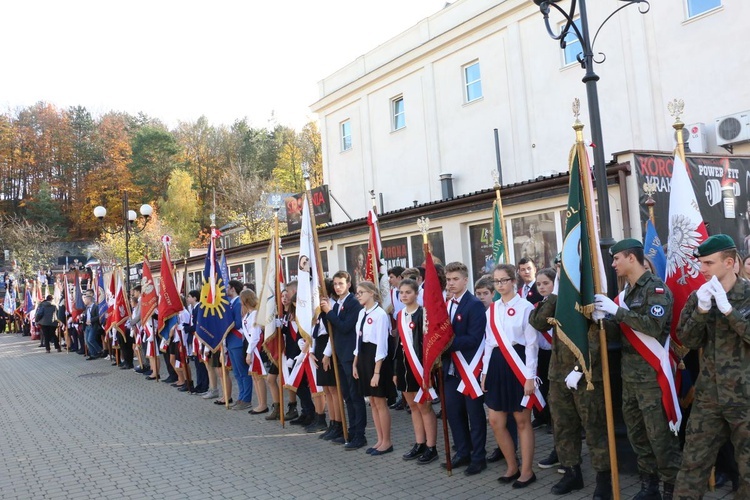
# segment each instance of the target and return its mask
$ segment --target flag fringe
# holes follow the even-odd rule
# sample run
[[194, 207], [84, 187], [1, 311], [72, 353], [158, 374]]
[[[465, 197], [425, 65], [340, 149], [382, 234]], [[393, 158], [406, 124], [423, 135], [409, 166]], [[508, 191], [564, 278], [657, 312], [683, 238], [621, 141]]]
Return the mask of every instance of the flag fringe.
[[590, 391], [594, 390], [591, 371], [590, 367], [587, 368], [583, 354], [575, 343], [566, 335], [558, 321], [553, 318], [548, 318], [549, 323], [555, 325], [557, 339], [563, 342], [564, 345], [570, 349], [579, 363], [587, 383], [586, 390]]

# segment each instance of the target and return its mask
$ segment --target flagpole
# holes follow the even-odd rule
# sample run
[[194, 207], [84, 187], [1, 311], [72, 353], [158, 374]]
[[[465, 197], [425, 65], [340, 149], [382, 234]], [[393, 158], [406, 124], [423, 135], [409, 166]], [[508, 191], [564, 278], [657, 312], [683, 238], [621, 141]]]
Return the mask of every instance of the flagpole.
[[[619, 476], [614, 425], [612, 397], [610, 381], [610, 374], [606, 334], [603, 320], [599, 320], [599, 331], [600, 357], [601, 357], [607, 431], [613, 495], [614, 500], [620, 500]], [[601, 250], [595, 239], [594, 229], [598, 227], [595, 223], [593, 212], [590, 208], [594, 206], [591, 196], [592, 186], [590, 185], [591, 175], [587, 160], [584, 165], [579, 164], [579, 175], [586, 207], [589, 207], [585, 214], [588, 226], [591, 230], [588, 231], [589, 247], [592, 254], [592, 263], [599, 263], [602, 257], [598, 254]], [[583, 140], [583, 125], [578, 118], [576, 112], [576, 121], [573, 126], [576, 133], [576, 145], [579, 161], [588, 157]], [[606, 293], [602, 286], [602, 281], [598, 264], [593, 264], [593, 271], [594, 286], [596, 293]]]
[[[373, 271], [372, 275], [373, 283], [379, 289], [379, 280], [378, 255], [376, 255], [377, 243], [373, 238], [373, 230], [370, 230], [368, 239], [369, 241], [368, 249], [371, 250], [369, 255]], [[376, 199], [374, 190], [370, 190], [370, 194], [372, 202], [372, 212], [377, 215], [377, 210]]]
[[[306, 203], [309, 203], [309, 211], [313, 236], [314, 248], [318, 258], [316, 258], [318, 278], [320, 289], [320, 294], [321, 300], [328, 300], [327, 291], [325, 285], [324, 274], [322, 266], [322, 262], [319, 255], [319, 244], [315, 219], [312, 203], [309, 194], [311, 188], [309, 172], [307, 168], [303, 168], [303, 176], [305, 180], [306, 195]], [[347, 419], [345, 412], [340, 376], [338, 368], [338, 361], [334, 342], [333, 331], [329, 322], [327, 328], [331, 350], [331, 360], [333, 365], [335, 381], [337, 390], [339, 410], [341, 416], [343, 436], [346, 442], [349, 442], [349, 437]], [[374, 194], [373, 196], [373, 205], [374, 203]]]
[[[281, 298], [281, 286], [278, 269], [280, 261], [280, 250], [279, 219], [278, 214], [280, 207], [275, 205], [274, 210], [274, 253], [273, 257], [275, 259], [274, 268], [276, 270], [274, 278], [275, 284], [275, 293], [277, 317], [280, 317], [283, 310]], [[279, 417], [282, 428], [285, 428], [284, 409], [284, 370], [282, 364], [282, 352], [283, 348], [281, 328], [277, 324], [276, 329], [277, 351], [277, 366], [279, 373], [278, 379]]]
[[[503, 240], [504, 259], [505, 263], [509, 261], [509, 255], [508, 240], [503, 211], [501, 196], [501, 187], [499, 179], [499, 174], [496, 170], [492, 170], [492, 174], [494, 182], [494, 187], [496, 195], [496, 202], [498, 207], [500, 228]], [[499, 262], [494, 263], [499, 265]]]
[[222, 387], [224, 399], [224, 402], [226, 409], [230, 409], [229, 404], [229, 399], [227, 396], [227, 385], [228, 387], [227, 379], [227, 375], [225, 363], [225, 349], [224, 344], [222, 341], [220, 353], [221, 357], [222, 379]]

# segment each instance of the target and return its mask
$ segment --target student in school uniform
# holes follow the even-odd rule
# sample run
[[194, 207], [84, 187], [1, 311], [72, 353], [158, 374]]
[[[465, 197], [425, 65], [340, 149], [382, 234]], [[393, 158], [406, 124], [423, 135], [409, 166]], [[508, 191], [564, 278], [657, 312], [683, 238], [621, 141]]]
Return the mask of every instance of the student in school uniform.
[[[321, 312], [318, 326], [313, 330], [313, 354], [316, 365], [316, 376], [317, 384], [323, 388], [325, 399], [325, 405], [328, 409], [329, 417], [329, 423], [327, 429], [318, 438], [329, 441], [343, 431], [339, 401], [337, 392], [335, 372], [330, 362], [323, 364], [324, 357], [330, 359], [332, 352], [332, 346], [326, 326], [327, 322], [327, 316], [325, 312]], [[329, 308], [333, 309], [336, 302], [336, 293], [331, 279], [325, 279], [328, 298], [326, 302]]]
[[[485, 393], [485, 401], [489, 409], [489, 421], [498, 444], [506, 460], [507, 471], [497, 480], [504, 484], [512, 484], [513, 488], [525, 488], [537, 480], [532, 468], [534, 449], [534, 434], [531, 425], [531, 409], [522, 403], [527, 396], [533, 401], [536, 397], [536, 377], [538, 342], [537, 337], [538, 333], [529, 323], [528, 319], [534, 306], [517, 294], [514, 286], [515, 276], [515, 267], [506, 263], [495, 266], [493, 277], [496, 289], [501, 296], [487, 312], [487, 322], [482, 373], [482, 388]], [[517, 461], [512, 439], [506, 427], [506, 421], [511, 414], [516, 421], [521, 451], [521, 466]]]
[[361, 395], [370, 398], [372, 417], [375, 424], [378, 439], [374, 446], [365, 451], [372, 456], [379, 456], [393, 451], [391, 436], [391, 420], [387, 400], [388, 396], [393, 392], [392, 375], [392, 360], [388, 359], [388, 345], [391, 321], [389, 316], [380, 305], [380, 293], [378, 287], [370, 282], [363, 281], [357, 284], [357, 299], [362, 307], [357, 318], [357, 339], [354, 351], [353, 377], [358, 383]]
[[256, 407], [250, 409], [248, 413], [253, 415], [266, 413], [269, 411], [267, 403], [267, 390], [265, 380], [265, 372], [258, 348], [263, 342], [263, 333], [261, 328], [255, 324], [257, 315], [258, 299], [254, 291], [245, 287], [240, 293], [240, 299], [243, 317], [242, 322], [242, 333], [248, 345], [246, 352], [246, 362], [249, 367], [250, 374], [252, 378], [258, 403]]

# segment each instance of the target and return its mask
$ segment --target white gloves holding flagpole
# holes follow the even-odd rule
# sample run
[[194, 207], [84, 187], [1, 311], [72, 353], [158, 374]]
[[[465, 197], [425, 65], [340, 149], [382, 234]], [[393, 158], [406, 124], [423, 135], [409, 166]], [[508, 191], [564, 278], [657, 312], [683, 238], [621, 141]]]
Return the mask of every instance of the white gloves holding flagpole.
[[604, 294], [595, 294], [595, 307], [596, 311], [602, 311], [610, 315], [614, 316], [619, 308], [617, 304]]

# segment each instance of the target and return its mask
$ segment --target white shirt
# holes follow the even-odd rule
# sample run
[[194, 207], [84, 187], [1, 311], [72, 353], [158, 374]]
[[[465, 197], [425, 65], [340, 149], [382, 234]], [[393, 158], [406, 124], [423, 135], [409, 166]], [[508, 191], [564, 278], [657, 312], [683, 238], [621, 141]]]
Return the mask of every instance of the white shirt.
[[[454, 297], [446, 302], [446, 306], [452, 323], [456, 312], [463, 297], [467, 290], [464, 290], [460, 296]], [[444, 291], [444, 297], [446, 295]]]
[[181, 341], [184, 345], [186, 342], [186, 340], [183, 323], [190, 323], [190, 314], [187, 309], [183, 309], [178, 315], [178, 319], [176, 327], [176, 331], [172, 342], [177, 342]]
[[[356, 326], [358, 338], [361, 335], [361, 341], [371, 343], [377, 345], [375, 362], [385, 359], [388, 353], [388, 341], [390, 332], [391, 322], [389, 315], [379, 305], [375, 305], [374, 307], [366, 311], [364, 309], [360, 310], [357, 320]], [[359, 342], [355, 343], [354, 356], [358, 355]]]
[[247, 313], [243, 318], [241, 330], [242, 334], [248, 342], [248, 347], [246, 353], [251, 354], [259, 344], [262, 331], [260, 327], [255, 325], [255, 320], [258, 312], [254, 310]]
[[[529, 316], [534, 306], [525, 299], [516, 295], [507, 304], [501, 299], [494, 302], [492, 306], [494, 310], [495, 320], [501, 335], [510, 340], [512, 344], [525, 345], [525, 358], [526, 378], [530, 379], [536, 376], [538, 357], [538, 344], [537, 339], [538, 333], [529, 323]], [[485, 334], [485, 347], [482, 372], [486, 375], [493, 349], [499, 346], [491, 327], [490, 320], [490, 310], [487, 309], [487, 324]]]
[[400, 300], [400, 294], [398, 288], [392, 288], [390, 293], [391, 297], [392, 311], [392, 318], [397, 319], [398, 314], [405, 306]]
[[337, 310], [337, 314], [340, 314], [343, 310], [345, 301], [350, 294], [348, 291], [347, 294], [344, 296], [335, 301], [335, 302], [339, 304], [339, 309]]

